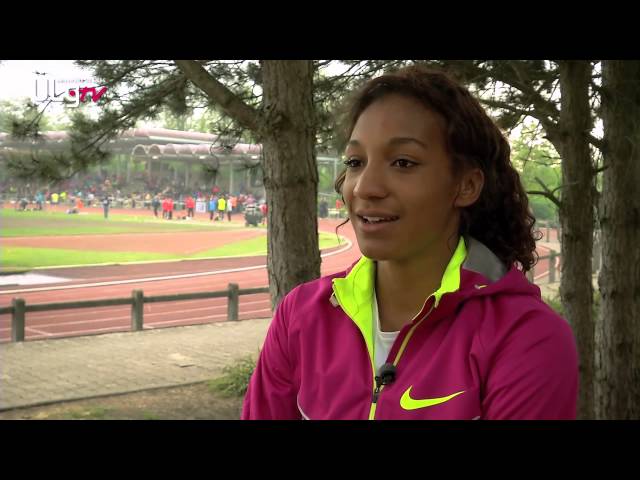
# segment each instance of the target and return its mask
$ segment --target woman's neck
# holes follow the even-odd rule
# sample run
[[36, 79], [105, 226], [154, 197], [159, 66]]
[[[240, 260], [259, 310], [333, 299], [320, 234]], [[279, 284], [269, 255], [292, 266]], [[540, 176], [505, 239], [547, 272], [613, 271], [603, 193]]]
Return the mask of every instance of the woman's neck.
[[376, 294], [382, 331], [397, 331], [410, 322], [420, 311], [429, 295], [436, 291], [440, 286], [443, 275], [458, 242], [457, 236], [454, 243], [443, 241], [421, 255], [410, 259], [378, 261], [376, 271]]

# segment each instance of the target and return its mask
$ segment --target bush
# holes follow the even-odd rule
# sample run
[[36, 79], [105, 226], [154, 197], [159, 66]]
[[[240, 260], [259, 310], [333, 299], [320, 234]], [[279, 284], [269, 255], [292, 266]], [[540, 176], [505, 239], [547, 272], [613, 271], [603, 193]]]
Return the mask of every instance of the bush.
[[208, 382], [209, 388], [214, 391], [218, 392], [228, 397], [240, 397], [245, 395], [247, 390], [250, 379], [257, 362], [256, 356], [250, 355], [239, 359], [234, 364], [224, 367], [222, 376]]
[[553, 310], [561, 316], [564, 316], [564, 309], [559, 295], [557, 295], [553, 297], [547, 297], [543, 299]]
[[[552, 297], [547, 297], [543, 299], [553, 310], [560, 315], [564, 317], [564, 308], [559, 294]], [[600, 301], [600, 294], [598, 290], [594, 290], [593, 303], [593, 308], [592, 310], [594, 318], [598, 318], [597, 317], [599, 313]]]

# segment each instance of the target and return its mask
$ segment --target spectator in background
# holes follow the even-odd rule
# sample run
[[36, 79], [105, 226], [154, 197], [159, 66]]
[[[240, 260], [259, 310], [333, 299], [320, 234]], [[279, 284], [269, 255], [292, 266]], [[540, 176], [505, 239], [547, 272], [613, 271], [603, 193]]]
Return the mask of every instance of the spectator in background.
[[26, 197], [22, 197], [18, 203], [18, 211], [26, 211], [29, 202]]
[[323, 200], [320, 201], [319, 206], [319, 214], [320, 218], [327, 218], [328, 216], [328, 205], [327, 201], [323, 199]]
[[158, 211], [160, 207], [161, 203], [157, 194], [153, 197], [153, 199], [151, 205], [152, 205], [154, 213], [154, 215], [157, 219], [158, 215]]
[[58, 193], [55, 192], [51, 194], [51, 202], [53, 205], [57, 205], [59, 200], [59, 196]]
[[105, 219], [108, 219], [109, 209], [109, 208], [111, 201], [110, 197], [106, 194], [105, 194], [102, 200], [102, 204], [103, 208], [104, 216]]
[[174, 203], [172, 197], [169, 197], [168, 200], [168, 218], [170, 221], [173, 217]]
[[260, 206], [260, 210], [261, 210], [263, 216], [262, 221], [261, 223], [264, 224], [266, 223], [267, 219], [268, 208], [266, 202], [267, 201], [263, 201]]
[[41, 191], [36, 194], [36, 198], [37, 210], [41, 211], [42, 210], [43, 210], [44, 199], [44, 195]]
[[185, 205], [187, 209], [187, 216], [191, 218], [193, 218], [194, 217], [195, 201], [191, 196], [188, 196], [185, 201]]
[[224, 196], [221, 196], [218, 201], [218, 206], [219, 220], [222, 221], [224, 220], [224, 216], [226, 209], [226, 201]]
[[75, 202], [75, 206], [67, 210], [68, 215], [69, 214], [79, 214], [84, 205], [80, 197], [76, 197]]
[[162, 205], [163, 215], [163, 219], [168, 219], [168, 197], [166, 196], [163, 197]]
[[228, 220], [230, 223], [232, 219], [233, 205], [230, 199], [227, 202], [227, 206], [226, 210], [227, 212]]
[[209, 202], [209, 204], [210, 220], [214, 220], [214, 217], [217, 211], [217, 206], [218, 200], [216, 196], [211, 196]]

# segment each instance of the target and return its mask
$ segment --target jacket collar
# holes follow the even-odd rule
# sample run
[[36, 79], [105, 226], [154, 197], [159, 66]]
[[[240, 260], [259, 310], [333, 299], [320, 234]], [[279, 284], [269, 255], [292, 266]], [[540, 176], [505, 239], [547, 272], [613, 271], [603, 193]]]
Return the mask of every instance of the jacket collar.
[[[347, 315], [351, 318], [361, 331], [370, 351], [373, 351], [371, 343], [373, 338], [373, 311], [372, 306], [375, 281], [376, 261], [363, 256], [352, 266], [345, 277], [332, 279], [333, 293], [331, 300], [334, 306], [340, 305]], [[434, 304], [436, 309], [443, 295], [460, 290], [461, 276], [461, 268], [467, 257], [466, 240], [461, 236], [457, 246], [446, 268], [439, 288], [427, 298], [434, 297]], [[485, 248], [480, 242], [474, 241]]]

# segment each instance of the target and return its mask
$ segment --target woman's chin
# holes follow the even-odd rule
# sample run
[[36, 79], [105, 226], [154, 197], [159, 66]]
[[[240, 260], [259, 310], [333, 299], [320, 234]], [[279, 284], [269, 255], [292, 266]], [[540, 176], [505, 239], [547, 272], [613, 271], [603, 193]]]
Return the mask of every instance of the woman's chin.
[[363, 255], [368, 258], [375, 261], [380, 261], [391, 260], [396, 256], [392, 250], [387, 246], [360, 245], [360, 250]]

